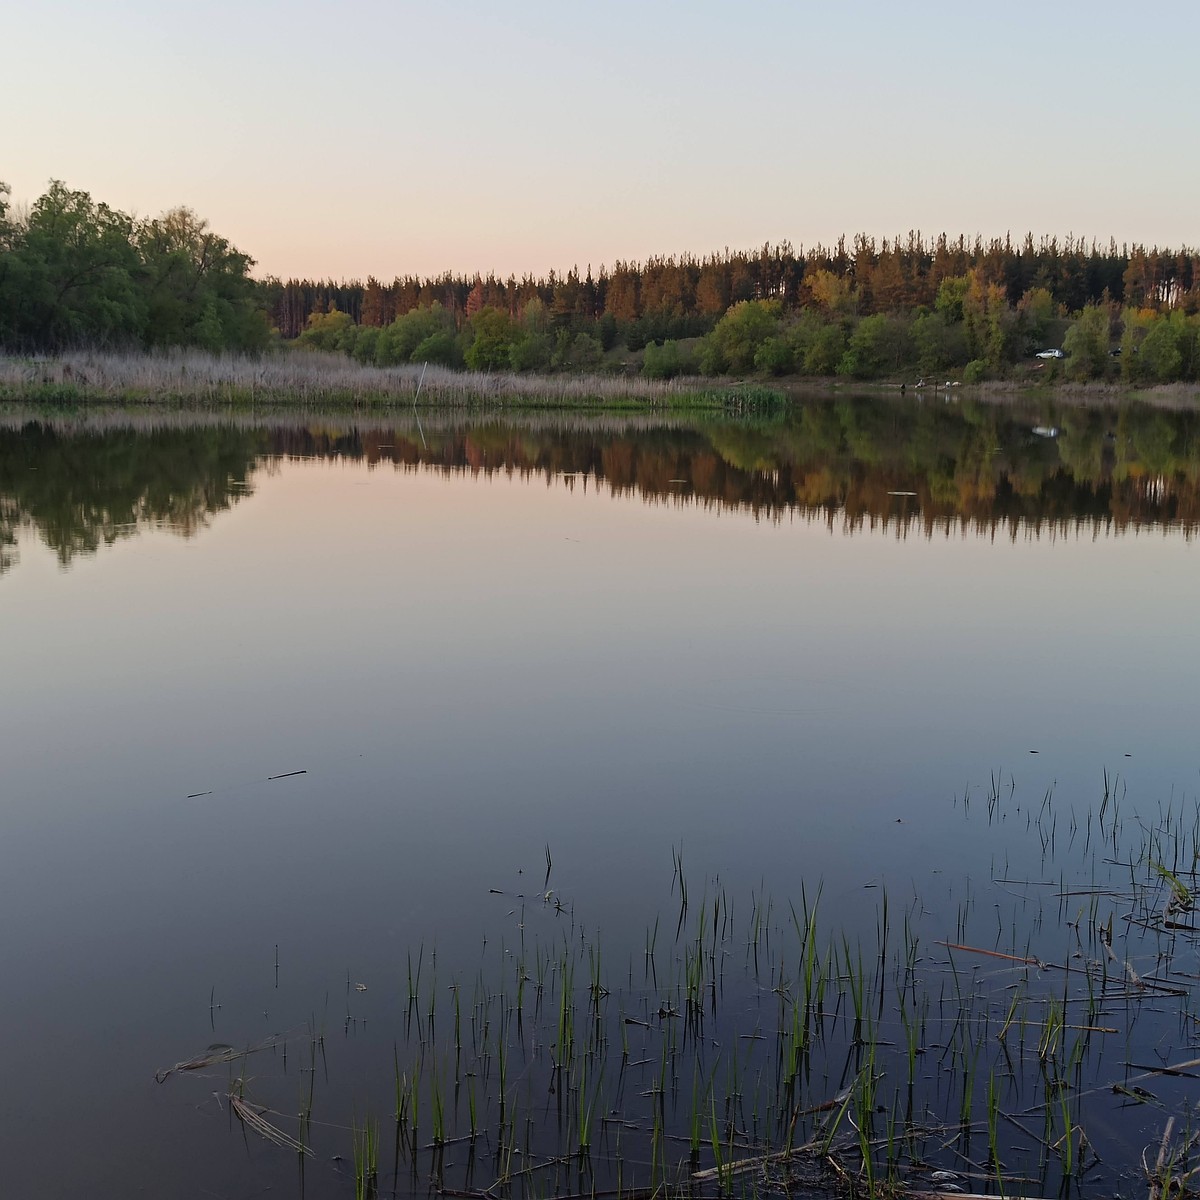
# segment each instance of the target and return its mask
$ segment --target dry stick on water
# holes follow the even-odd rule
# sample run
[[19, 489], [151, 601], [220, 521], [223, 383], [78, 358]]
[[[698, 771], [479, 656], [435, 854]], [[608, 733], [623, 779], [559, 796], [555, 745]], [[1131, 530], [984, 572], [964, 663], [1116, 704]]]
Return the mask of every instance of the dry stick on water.
[[[946, 1200], [948, 1193], [944, 1191], [903, 1191], [900, 1195], [906, 1200]], [[959, 1192], [955, 1191], [953, 1195], [955, 1200], [996, 1200], [995, 1195]], [[1006, 1200], [1036, 1200], [1032, 1197], [1021, 1196], [1008, 1196]]]
[[1156, 1200], [1168, 1190], [1163, 1185], [1164, 1166], [1167, 1160], [1167, 1152], [1176, 1119], [1171, 1115], [1166, 1124], [1153, 1172], [1148, 1168], [1145, 1161], [1145, 1155], [1143, 1150], [1143, 1167], [1149, 1179], [1149, 1200]]
[[[649, 1187], [639, 1189], [595, 1190], [584, 1193], [556, 1197], [556, 1200], [650, 1200], [663, 1194], [662, 1185]], [[456, 1200], [498, 1200], [492, 1188], [474, 1189], [459, 1189], [447, 1187], [437, 1187], [436, 1191], [439, 1196], [456, 1198]]]
[[[815, 1151], [820, 1143], [814, 1141], [779, 1151], [740, 1160], [693, 1172], [690, 1179], [695, 1183], [721, 1179], [729, 1179], [770, 1164], [781, 1162]], [[847, 1088], [832, 1099], [802, 1111], [805, 1115], [826, 1111], [844, 1106], [850, 1097], [851, 1089]]]
[[1023, 957], [977, 947], [942, 941], [934, 943], [953, 950], [978, 954], [1013, 962], [1023, 965], [1029, 965], [1043, 967], [1050, 965], [1037, 958]]
[[[1088, 1097], [1112, 1091], [1118, 1087], [1124, 1089], [1161, 1075], [1181, 1075], [1195, 1068], [1200, 1068], [1200, 1058], [1197, 1058], [1147, 1070], [1141, 1074], [1129, 1076], [1122, 1080], [1088, 1089], [1077, 1094], [1077, 1099], [1081, 1100]], [[1047, 1101], [1042, 1101], [1023, 1110], [1023, 1115], [1040, 1111], [1046, 1106]]]
[[790, 1149], [740, 1160], [693, 1172], [690, 1179], [695, 1183], [716, 1180], [730, 1180], [735, 1177], [771, 1164], [781, 1162], [815, 1150], [815, 1143], [808, 1143]]

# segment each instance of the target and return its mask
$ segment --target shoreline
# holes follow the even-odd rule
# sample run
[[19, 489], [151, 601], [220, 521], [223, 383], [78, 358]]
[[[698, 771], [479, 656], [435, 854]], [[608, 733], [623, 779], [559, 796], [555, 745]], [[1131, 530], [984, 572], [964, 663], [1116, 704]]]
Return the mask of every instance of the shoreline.
[[837, 378], [719, 379], [681, 377], [668, 381], [602, 374], [543, 375], [454, 371], [447, 368], [410, 365], [383, 368], [363, 366], [336, 354], [287, 352], [256, 357], [218, 355], [197, 351], [178, 351], [162, 355], [71, 352], [53, 358], [0, 355], [0, 403], [44, 406], [101, 405], [201, 408], [307, 407], [315, 405], [386, 410], [402, 408], [654, 412], [697, 410], [754, 412], [830, 394], [892, 394], [910, 401], [961, 398], [983, 403], [1060, 402], [1074, 406], [1126, 402], [1176, 409], [1200, 409], [1200, 385], [1175, 383], [1135, 389], [1118, 383], [1057, 381], [1033, 386], [1014, 380], [917, 386], [901, 380], [853, 382]]

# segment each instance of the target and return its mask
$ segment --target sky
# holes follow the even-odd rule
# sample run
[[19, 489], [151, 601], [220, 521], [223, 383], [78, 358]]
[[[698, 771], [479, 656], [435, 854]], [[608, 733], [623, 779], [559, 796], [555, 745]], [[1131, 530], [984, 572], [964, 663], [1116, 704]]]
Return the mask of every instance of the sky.
[[0, 132], [0, 174], [18, 203], [31, 203], [54, 178], [123, 210], [147, 217], [186, 204], [257, 262], [256, 275], [341, 279], [454, 273], [543, 274], [670, 254], [705, 254], [787, 241], [798, 248], [857, 234], [1068, 235], [1175, 247], [1198, 244], [1200, 94], [1192, 64], [1200, 23], [1196, 0], [1165, 0], [1144, 11], [1110, 2], [947, 3], [619, 0], [603, 3], [362, 0], [352, 6], [303, 1], [43, 0], [12, 7], [2, 21], [6, 108]]

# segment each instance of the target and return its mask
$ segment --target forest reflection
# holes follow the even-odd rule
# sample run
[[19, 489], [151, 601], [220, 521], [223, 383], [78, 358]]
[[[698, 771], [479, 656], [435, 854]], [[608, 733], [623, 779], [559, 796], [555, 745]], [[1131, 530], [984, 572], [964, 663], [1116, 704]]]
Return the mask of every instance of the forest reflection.
[[76, 558], [151, 528], [167, 529], [187, 538], [207, 528], [213, 516], [252, 492], [252, 477], [265, 464], [264, 432], [219, 425], [144, 429], [114, 425], [81, 427], [52, 420], [33, 420], [0, 427], [0, 574], [17, 562], [17, 538], [21, 528], [32, 528], [65, 568]]
[[0, 424], [0, 572], [13, 564], [19, 529], [33, 528], [63, 564], [149, 527], [191, 536], [252, 491], [255, 476], [290, 458], [358, 460], [370, 468], [533, 478], [661, 503], [750, 512], [760, 519], [808, 518], [852, 534], [867, 528], [928, 537], [962, 531], [1015, 538], [1061, 532], [1118, 533], [1146, 528], [1174, 528], [1190, 537], [1200, 520], [1200, 420], [1195, 413], [1128, 404], [1103, 407], [906, 403], [882, 397], [839, 397], [803, 402], [770, 417], [694, 419], [567, 415], [473, 416], [456, 414], [394, 416], [272, 414], [260, 418], [189, 414], [137, 416], [116, 411], [68, 420], [43, 414], [10, 416]]

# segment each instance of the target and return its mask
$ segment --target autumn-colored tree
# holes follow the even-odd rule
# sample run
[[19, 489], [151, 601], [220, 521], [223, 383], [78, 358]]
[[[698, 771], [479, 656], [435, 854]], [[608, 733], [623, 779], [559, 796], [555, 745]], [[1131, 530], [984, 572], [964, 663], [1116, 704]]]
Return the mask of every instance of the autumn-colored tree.
[[870, 292], [879, 308], [885, 311], [893, 311], [911, 303], [910, 297], [911, 293], [910, 281], [906, 276], [898, 244], [891, 247], [885, 238], [875, 269], [872, 274]]
[[848, 316], [854, 312], [857, 298], [854, 293], [850, 279], [845, 276], [840, 276], [829, 270], [819, 269], [805, 275], [804, 282], [808, 289], [814, 304], [830, 316]]
[[473, 285], [467, 296], [465, 304], [465, 315], [468, 321], [475, 317], [484, 306], [484, 289], [482, 279], [477, 275]]
[[696, 310], [700, 314], [716, 318], [723, 314], [729, 305], [730, 292], [727, 265], [724, 261], [715, 258], [705, 259], [699, 270], [695, 295]]
[[619, 322], [632, 322], [641, 314], [638, 297], [638, 276], [629, 265], [619, 261], [614, 266], [608, 281], [604, 310]]
[[395, 300], [392, 289], [383, 287], [372, 275], [368, 280], [363, 294], [361, 324], [365, 326], [385, 327], [395, 319]]
[[1000, 373], [1005, 363], [1015, 357], [1017, 325], [1015, 312], [1008, 305], [1006, 291], [999, 283], [985, 283], [981, 270], [971, 269], [966, 278], [966, 287], [961, 299], [964, 331], [969, 359], [980, 361], [987, 372], [994, 375]]

